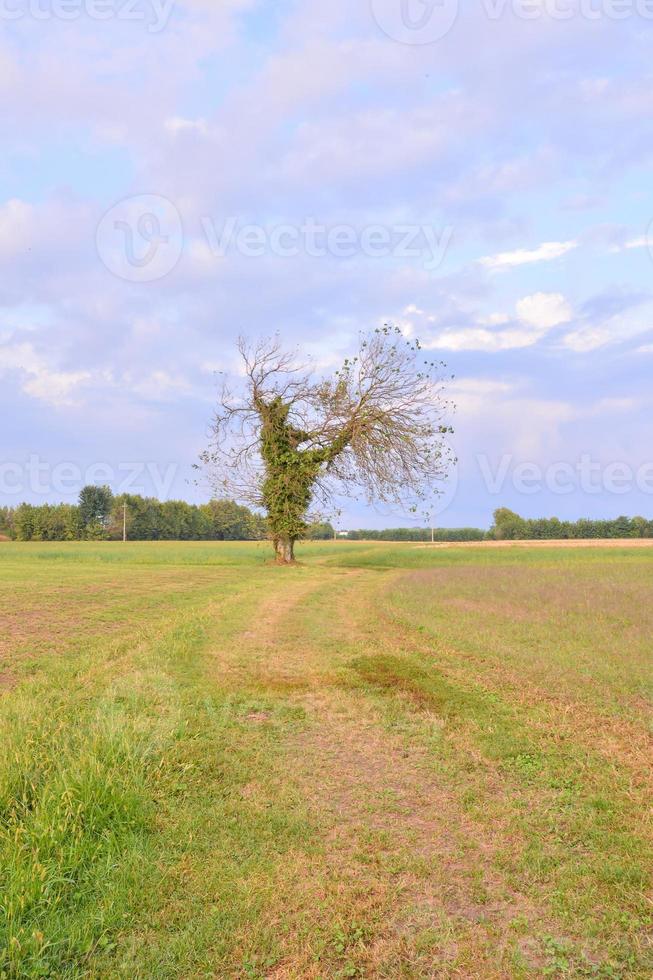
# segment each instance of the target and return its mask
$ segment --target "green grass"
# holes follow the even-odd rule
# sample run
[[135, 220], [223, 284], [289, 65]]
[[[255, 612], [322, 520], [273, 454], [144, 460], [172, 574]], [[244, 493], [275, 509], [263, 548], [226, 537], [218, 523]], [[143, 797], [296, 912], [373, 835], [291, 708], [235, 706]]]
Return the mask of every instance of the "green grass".
[[650, 737], [653, 550], [436, 548], [343, 542], [305, 545], [298, 568], [278, 569], [258, 544], [0, 544], [0, 607], [6, 627], [0, 640], [0, 738], [0, 977], [484, 977], [650, 977], [653, 967], [648, 940], [651, 926]]

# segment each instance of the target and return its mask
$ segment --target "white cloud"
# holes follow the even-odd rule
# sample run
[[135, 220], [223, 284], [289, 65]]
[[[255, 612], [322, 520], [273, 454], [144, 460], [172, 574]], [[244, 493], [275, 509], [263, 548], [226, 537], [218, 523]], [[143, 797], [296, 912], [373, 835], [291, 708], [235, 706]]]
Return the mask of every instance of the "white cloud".
[[481, 327], [444, 331], [434, 341], [425, 346], [455, 351], [472, 350], [491, 352], [530, 346], [537, 341], [538, 337], [528, 330], [511, 329], [500, 331], [494, 331]]
[[629, 241], [625, 243], [625, 248], [628, 249], [646, 248], [651, 244], [647, 236], [642, 236], [635, 239]]
[[609, 330], [604, 327], [589, 327], [573, 331], [566, 335], [562, 340], [563, 346], [577, 353], [585, 353], [601, 347], [609, 343], [612, 338]]
[[597, 322], [593, 323], [587, 320], [562, 338], [562, 346], [579, 353], [583, 353], [595, 350], [609, 344], [635, 342], [637, 338], [645, 339], [644, 335], [649, 335], [651, 328], [650, 300], [639, 310], [628, 310], [624, 313], [620, 312], [612, 316], [604, 317]]
[[91, 378], [90, 373], [83, 371], [67, 372], [50, 369], [43, 357], [36, 352], [32, 344], [23, 343], [0, 347], [0, 375], [11, 372], [18, 371], [25, 376], [22, 385], [22, 390], [29, 395], [54, 406], [74, 405], [74, 395], [77, 388]]
[[620, 252], [628, 252], [638, 248], [648, 248], [653, 256], [653, 234], [639, 235], [635, 238], [629, 238], [626, 242], [622, 241], [617, 245], [612, 245], [610, 251], [614, 256]]
[[[494, 381], [482, 378], [468, 378], [454, 381], [448, 391], [455, 406], [460, 432], [459, 440], [470, 440], [478, 453], [480, 447], [495, 446], [496, 462], [488, 461], [486, 447], [481, 450], [491, 471], [495, 471], [506, 446], [510, 446], [510, 452], [522, 460], [536, 460], [545, 452], [554, 452], [560, 441], [562, 426], [577, 417], [577, 408], [569, 402], [539, 397], [529, 391], [529, 379], [524, 377], [509, 381], [503, 380]], [[467, 456], [471, 450], [471, 445], [467, 445]]]
[[23, 390], [27, 394], [54, 406], [75, 405], [74, 393], [79, 386], [90, 379], [90, 374], [86, 372], [54, 372], [42, 367], [23, 384]]
[[617, 245], [612, 245], [610, 251], [614, 256], [620, 252], [625, 252], [637, 248], [646, 248], [653, 247], [653, 242], [649, 239], [647, 235], [638, 235], [638, 238], [629, 238], [628, 241], [621, 242]]
[[568, 241], [566, 242], [545, 242], [533, 250], [520, 249], [486, 257], [480, 259], [480, 264], [492, 270], [503, 268], [514, 267], [533, 263], [553, 260], [562, 256], [579, 246], [577, 241]]
[[41, 366], [41, 361], [36, 354], [33, 345], [28, 343], [17, 344], [0, 347], [0, 372], [5, 373], [12, 370], [21, 370], [31, 373], [35, 373]]
[[480, 325], [487, 326], [499, 326], [510, 322], [510, 318], [508, 315], [501, 313], [494, 313], [484, 317], [479, 317], [478, 322]]
[[541, 292], [521, 298], [516, 304], [516, 318], [497, 313], [478, 320], [476, 325], [458, 330], [445, 330], [430, 341], [426, 341], [425, 346], [457, 351], [474, 350], [492, 352], [529, 347], [541, 340], [550, 330], [572, 318], [572, 309], [562, 294]]
[[640, 236], [633, 239], [629, 240], [622, 244], [613, 246], [610, 250], [613, 253], [618, 253], [627, 250], [631, 250], [643, 248], [653, 248], [653, 241], [647, 236]]
[[202, 118], [194, 119], [188, 119], [176, 116], [165, 120], [164, 125], [165, 129], [175, 135], [182, 132], [196, 132], [202, 135], [206, 135], [208, 131], [206, 120]]
[[538, 291], [538, 293], [525, 297], [517, 302], [516, 310], [520, 320], [538, 329], [546, 331], [570, 320], [572, 316], [572, 310], [562, 294], [558, 293], [546, 294]]
[[453, 403], [459, 416], [471, 416], [480, 414], [487, 411], [488, 403], [507, 398], [516, 388], [513, 383], [482, 378], [462, 378], [453, 380], [447, 387], [447, 395]]
[[131, 390], [147, 400], [156, 401], [165, 400], [176, 394], [189, 391], [189, 383], [179, 375], [172, 375], [167, 371], [158, 369], [141, 378], [135, 380], [129, 375], [124, 376], [124, 382]]

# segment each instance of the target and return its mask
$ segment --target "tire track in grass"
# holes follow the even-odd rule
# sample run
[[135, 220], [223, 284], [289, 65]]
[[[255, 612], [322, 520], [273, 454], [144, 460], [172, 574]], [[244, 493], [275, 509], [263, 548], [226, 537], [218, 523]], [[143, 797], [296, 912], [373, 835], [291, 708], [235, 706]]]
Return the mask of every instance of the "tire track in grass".
[[[642, 719], [640, 725], [602, 709], [601, 705], [581, 700], [583, 691], [566, 693], [533, 680], [505, 657], [502, 661], [497, 651], [486, 654], [477, 641], [457, 648], [420, 620], [416, 623], [410, 612], [415, 593], [430, 583], [433, 572], [423, 570], [402, 575], [398, 582], [398, 588], [386, 596], [387, 602], [377, 604], [389, 630], [398, 629], [409, 638], [412, 647], [437, 660], [439, 670], [461, 685], [468, 683], [470, 670], [477, 670], [476, 680], [487, 690], [521, 704], [524, 710], [531, 710], [532, 724], [551, 729], [551, 719], [555, 715], [555, 726], [561, 740], [568, 739], [583, 743], [591, 751], [598, 751], [608, 760], [614, 762], [615, 757], [632, 771], [634, 785], [649, 796], [653, 790], [653, 776], [650, 765], [653, 743], [651, 730], [646, 728], [646, 713], [650, 718], [650, 703], [642, 704]], [[433, 594], [424, 597], [424, 603], [437, 600], [437, 582], [433, 582]], [[410, 599], [408, 608], [401, 607], [402, 592]], [[487, 613], [479, 598], [477, 614]], [[522, 619], [525, 613], [521, 609], [518, 613]], [[501, 636], [499, 623], [497, 638]], [[535, 717], [538, 711], [542, 718]]]

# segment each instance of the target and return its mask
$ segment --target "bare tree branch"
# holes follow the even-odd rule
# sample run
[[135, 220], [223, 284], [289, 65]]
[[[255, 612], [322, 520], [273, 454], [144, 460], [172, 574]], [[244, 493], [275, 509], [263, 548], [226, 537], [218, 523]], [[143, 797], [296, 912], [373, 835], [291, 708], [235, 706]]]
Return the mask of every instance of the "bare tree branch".
[[337, 497], [361, 493], [368, 502], [390, 503], [410, 510], [438, 491], [452, 461], [443, 436], [452, 431], [445, 421], [449, 406], [444, 397], [443, 363], [430, 360], [417, 341], [407, 340], [397, 328], [387, 326], [361, 337], [358, 354], [345, 362], [332, 378], [319, 378], [291, 352], [283, 350], [278, 337], [249, 344], [241, 337], [237, 343], [244, 367], [244, 381], [233, 389], [226, 381], [222, 386], [211, 428], [212, 442], [203, 456], [214, 489], [231, 495], [237, 500], [266, 510], [274, 539], [292, 559], [293, 543], [303, 532], [309, 507], [316, 503], [326, 508]]

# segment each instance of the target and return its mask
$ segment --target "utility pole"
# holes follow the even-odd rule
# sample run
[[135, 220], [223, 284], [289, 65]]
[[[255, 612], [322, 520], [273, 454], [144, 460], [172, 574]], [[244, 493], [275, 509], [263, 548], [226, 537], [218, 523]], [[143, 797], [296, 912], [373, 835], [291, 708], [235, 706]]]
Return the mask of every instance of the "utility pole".
[[127, 508], [126, 501], [123, 504], [123, 542], [126, 542], [127, 538], [126, 522]]
[[432, 526], [431, 529], [431, 542], [433, 545], [435, 540], [434, 536], [435, 530]]

